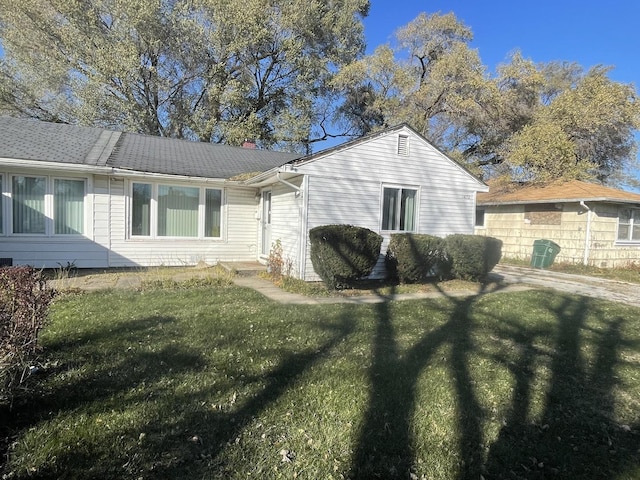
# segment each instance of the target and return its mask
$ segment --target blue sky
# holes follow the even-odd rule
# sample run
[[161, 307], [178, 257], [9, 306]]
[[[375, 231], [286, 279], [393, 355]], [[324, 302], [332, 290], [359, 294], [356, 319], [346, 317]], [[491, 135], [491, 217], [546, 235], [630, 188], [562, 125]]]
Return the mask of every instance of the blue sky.
[[369, 54], [378, 45], [391, 41], [395, 30], [411, 21], [421, 12], [432, 13], [453, 13], [472, 30], [474, 37], [471, 47], [477, 49], [484, 64], [493, 72], [498, 64], [504, 62], [509, 53], [517, 49], [526, 57], [536, 62], [546, 62], [554, 60], [574, 61], [587, 68], [601, 64], [615, 67], [610, 76], [613, 80], [640, 85], [640, 3], [636, 0], [583, 1], [567, 0], [524, 2], [512, 0], [493, 0], [405, 1], [371, 0], [370, 16], [364, 22]]
[[[394, 32], [414, 19], [420, 12], [433, 13], [452, 13], [472, 30], [474, 37], [471, 47], [477, 49], [482, 60], [490, 73], [495, 73], [496, 66], [504, 62], [513, 50], [520, 50], [525, 58], [529, 58], [535, 62], [564, 61], [576, 62], [586, 69], [596, 65], [604, 65], [614, 67], [608, 76], [615, 81], [634, 84], [637, 91], [640, 85], [640, 0], [612, 0], [606, 1], [582, 0], [537, 0], [533, 2], [523, 2], [516, 0], [452, 0], [446, 1], [390, 0], [371, 0], [370, 15], [364, 20], [368, 54], [379, 45], [393, 41]], [[640, 171], [635, 171], [635, 176], [640, 178]]]

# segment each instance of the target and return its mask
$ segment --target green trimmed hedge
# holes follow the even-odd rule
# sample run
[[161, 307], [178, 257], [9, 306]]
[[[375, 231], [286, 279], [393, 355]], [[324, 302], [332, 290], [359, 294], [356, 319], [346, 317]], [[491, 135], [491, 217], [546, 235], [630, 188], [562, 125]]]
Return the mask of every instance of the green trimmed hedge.
[[500, 260], [502, 253], [502, 241], [496, 238], [483, 236], [460, 234], [456, 234], [445, 237], [445, 247], [451, 268], [451, 277], [476, 281], [485, 279], [488, 274]]
[[311, 229], [309, 233], [310, 241], [310, 256], [315, 271], [330, 289], [343, 288], [351, 285], [357, 280], [370, 274], [378, 260], [383, 238], [378, 234], [366, 228], [349, 225], [325, 225]]
[[398, 280], [403, 283], [417, 283], [422, 282], [435, 275], [439, 275], [446, 272], [445, 239], [425, 234], [408, 234], [392, 234], [385, 258], [386, 267], [390, 277]]

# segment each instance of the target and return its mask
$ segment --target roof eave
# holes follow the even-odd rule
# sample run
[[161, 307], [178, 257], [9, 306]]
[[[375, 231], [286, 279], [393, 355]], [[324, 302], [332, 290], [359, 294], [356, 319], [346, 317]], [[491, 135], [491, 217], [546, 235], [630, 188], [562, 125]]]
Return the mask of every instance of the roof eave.
[[610, 203], [633, 204], [640, 204], [640, 201], [636, 200], [605, 197], [589, 197], [585, 198], [561, 199], [520, 200], [514, 201], [478, 201], [477, 206], [489, 206], [512, 205], [537, 204], [560, 203], [570, 203], [591, 202]]

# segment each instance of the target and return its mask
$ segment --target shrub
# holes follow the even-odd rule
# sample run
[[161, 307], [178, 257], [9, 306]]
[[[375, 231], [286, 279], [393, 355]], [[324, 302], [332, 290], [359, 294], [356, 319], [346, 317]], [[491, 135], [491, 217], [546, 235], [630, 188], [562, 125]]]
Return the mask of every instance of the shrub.
[[283, 275], [283, 270], [284, 264], [282, 243], [279, 238], [272, 244], [267, 261], [267, 271], [272, 279], [279, 280]]
[[352, 284], [357, 279], [368, 276], [377, 262], [379, 257], [382, 240], [382, 236], [366, 228], [349, 225], [326, 225], [311, 229], [309, 234], [311, 246], [310, 251], [311, 261], [316, 272], [330, 289], [343, 288]]
[[392, 234], [385, 260], [388, 272], [391, 278], [397, 278], [400, 282], [407, 283], [421, 282], [430, 277], [441, 273], [444, 268], [445, 256], [444, 247], [446, 242], [441, 238], [424, 234]]
[[501, 257], [502, 241], [492, 237], [458, 234], [448, 236], [445, 240], [446, 246], [446, 254], [450, 263], [451, 273], [451, 277], [476, 281], [485, 279], [488, 274], [499, 261]]
[[23, 381], [29, 366], [29, 362], [38, 351], [38, 334], [46, 319], [49, 305], [54, 295], [54, 291], [47, 288], [41, 272], [30, 267], [6, 267], [0, 269], [0, 397], [8, 398]]

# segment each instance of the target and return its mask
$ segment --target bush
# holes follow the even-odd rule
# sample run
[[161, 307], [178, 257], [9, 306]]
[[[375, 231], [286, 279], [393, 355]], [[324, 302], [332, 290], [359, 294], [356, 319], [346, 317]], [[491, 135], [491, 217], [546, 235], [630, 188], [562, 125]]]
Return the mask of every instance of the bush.
[[501, 257], [502, 241], [492, 237], [458, 234], [448, 236], [445, 240], [447, 257], [450, 263], [451, 273], [452, 277], [471, 281], [483, 280], [499, 261]]
[[442, 238], [424, 234], [392, 234], [385, 260], [390, 277], [405, 283], [415, 283], [424, 281], [428, 278], [442, 273], [445, 262], [445, 242]]
[[342, 288], [352, 285], [354, 281], [370, 274], [378, 260], [382, 243], [382, 236], [366, 228], [349, 225], [326, 225], [311, 229], [309, 234], [311, 246], [310, 251], [311, 260], [315, 271], [330, 289]]
[[0, 269], [0, 397], [8, 398], [23, 381], [29, 366], [29, 362], [35, 355], [39, 348], [37, 342], [38, 334], [46, 319], [50, 303], [54, 295], [54, 291], [47, 288], [41, 272], [29, 267], [5, 267]]

